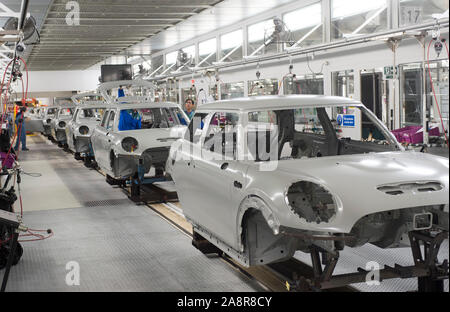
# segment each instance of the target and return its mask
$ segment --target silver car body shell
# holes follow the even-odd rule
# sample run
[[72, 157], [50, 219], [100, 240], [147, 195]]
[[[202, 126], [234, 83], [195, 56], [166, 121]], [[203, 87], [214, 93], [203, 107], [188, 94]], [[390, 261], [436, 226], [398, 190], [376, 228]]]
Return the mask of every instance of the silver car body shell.
[[52, 109], [57, 109], [60, 107], [58, 106], [49, 106], [44, 108], [43, 121], [43, 131], [44, 135], [49, 136], [51, 136], [52, 135], [51, 128], [52, 123], [52, 119], [55, 118], [55, 114], [49, 114], [49, 110]]
[[[77, 117], [77, 112], [75, 112], [73, 117], [66, 127], [66, 131], [67, 143], [70, 150], [75, 153], [89, 153], [91, 150], [91, 137], [95, 127], [101, 122], [96, 117], [86, 118]], [[72, 97], [72, 100], [77, 107], [76, 110], [91, 109], [102, 109], [106, 110], [107, 106], [106, 101], [92, 100], [85, 100], [89, 97], [100, 97], [100, 94], [96, 93], [82, 93]], [[80, 126], [86, 126], [89, 130], [87, 134], [80, 133]]]
[[45, 113], [44, 107], [34, 107], [28, 110], [25, 114], [25, 128], [27, 132], [44, 132], [43, 121], [44, 111]]
[[[91, 137], [92, 145], [97, 162], [100, 168], [107, 174], [116, 179], [125, 179], [130, 177], [136, 172], [140, 159], [144, 159], [144, 153], [150, 149], [156, 149], [167, 150], [167, 155], [172, 143], [184, 135], [187, 126], [175, 126], [171, 128], [142, 129], [140, 130], [119, 131], [118, 127], [120, 111], [124, 109], [166, 108], [178, 108], [180, 112], [187, 121], [188, 119], [179, 104], [167, 102], [154, 102], [146, 101], [145, 103], [139, 102], [121, 103], [110, 104], [107, 109], [108, 118], [111, 111], [115, 111], [115, 116], [113, 128], [108, 130], [100, 125], [97, 125]], [[123, 149], [121, 144], [123, 139], [127, 137], [134, 137], [138, 142], [138, 148], [132, 152], [128, 152]], [[111, 157], [112, 155], [119, 163], [112, 164]], [[147, 163], [143, 165], [147, 170], [146, 174], [150, 168]], [[124, 101], [130, 98], [122, 98]], [[163, 163], [165, 166], [166, 157]]]
[[[198, 232], [246, 266], [250, 263], [243, 253], [243, 243], [241, 239], [243, 217], [247, 209], [256, 209], [261, 212], [275, 236], [281, 227], [316, 233], [350, 233], [356, 222], [365, 216], [379, 212], [413, 207], [433, 205], [446, 205], [448, 210], [449, 198], [449, 160], [442, 157], [413, 152], [406, 152], [382, 123], [377, 121], [387, 137], [396, 144], [398, 151], [287, 160], [279, 160], [275, 171], [260, 171], [258, 161], [226, 161], [229, 167], [225, 170], [221, 170], [221, 166], [225, 161], [202, 161], [201, 157], [192, 154], [180, 156], [176, 153], [187, 153], [195, 145], [183, 138], [173, 146], [168, 161], [171, 165], [171, 174], [175, 182], [184, 214]], [[200, 106], [196, 113], [233, 112], [240, 114], [241, 126], [237, 136], [243, 140], [248, 112], [308, 107], [359, 106], [377, 120], [375, 116], [358, 101], [339, 97], [315, 96], [275, 96], [273, 97], [259, 97], [222, 101]], [[295, 214], [288, 203], [286, 195], [289, 187], [297, 181], [309, 181], [322, 186], [334, 196], [337, 202], [337, 212], [329, 222], [309, 222]], [[416, 182], [436, 181], [444, 187], [440, 191], [419, 193], [412, 191], [402, 195], [393, 196], [384, 193], [377, 189], [380, 185]], [[241, 181], [242, 189], [233, 188], [233, 181]], [[210, 126], [207, 118], [204, 128]], [[189, 161], [177, 160], [191, 158]]]
[[[59, 143], [63, 143], [67, 141], [66, 134], [66, 127], [68, 122], [70, 121], [73, 116], [62, 116], [58, 113], [62, 109], [71, 109], [75, 110], [76, 106], [74, 105], [62, 105], [58, 107], [58, 112], [57, 116], [51, 120], [51, 134], [55, 140]], [[66, 122], [65, 123], [64, 127], [62, 127], [58, 124], [62, 121]]]

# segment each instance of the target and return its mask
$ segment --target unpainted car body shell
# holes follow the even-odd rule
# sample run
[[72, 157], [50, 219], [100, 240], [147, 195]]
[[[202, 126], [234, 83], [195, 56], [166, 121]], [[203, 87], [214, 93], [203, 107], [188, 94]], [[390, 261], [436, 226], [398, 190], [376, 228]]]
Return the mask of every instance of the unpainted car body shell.
[[[91, 150], [91, 137], [96, 127], [101, 121], [94, 117], [91, 118], [77, 118], [77, 120], [72, 119], [68, 123], [66, 129], [66, 133], [67, 143], [70, 150], [75, 153], [89, 153]], [[106, 109], [106, 104], [102, 106], [96, 105], [81, 105], [76, 108], [79, 109]], [[86, 134], [80, 134], [80, 126], [85, 126], [89, 128], [89, 132]]]
[[[211, 241], [219, 240], [237, 251], [242, 251], [242, 224], [245, 210], [251, 208], [260, 210], [275, 235], [279, 233], [280, 227], [319, 233], [349, 233], [358, 221], [365, 216], [379, 212], [431, 205], [446, 205], [448, 210], [449, 198], [449, 160], [438, 156], [413, 152], [405, 152], [385, 126], [378, 121], [388, 137], [396, 144], [397, 151], [283, 160], [278, 161], [275, 171], [259, 171], [261, 163], [247, 160], [203, 160], [201, 154], [192, 155], [190, 151], [200, 148], [199, 144], [193, 144], [184, 139], [179, 140], [172, 148], [168, 162], [172, 176], [176, 184], [184, 214], [193, 225], [211, 235]], [[245, 116], [248, 112], [309, 107], [357, 106], [363, 108], [361, 102], [339, 97], [311, 96], [281, 96], [277, 97], [250, 98], [204, 104], [196, 113], [235, 112]], [[290, 186], [298, 181], [309, 181], [321, 186], [334, 196], [337, 206], [336, 214], [327, 222], [309, 222], [295, 214], [287, 199], [287, 193]], [[420, 192], [408, 191], [400, 195], [389, 195], [376, 188], [385, 185], [408, 183], [438, 182], [443, 188], [433, 192]], [[258, 198], [257, 204], [252, 207], [252, 198]], [[237, 182], [242, 185], [239, 189], [232, 185]], [[227, 168], [223, 170], [223, 163], [227, 163]]]
[[[162, 163], [164, 168], [171, 144], [183, 135], [187, 126], [175, 126], [171, 128], [162, 128], [119, 131], [118, 126], [121, 110], [126, 109], [165, 108], [178, 108], [183, 116], [187, 121], [188, 118], [181, 109], [180, 105], [175, 103], [161, 102], [150, 102], [145, 104], [137, 103], [127, 103], [110, 105], [108, 109], [108, 116], [111, 111], [115, 112], [114, 128], [108, 130], [100, 125], [97, 126], [93, 132], [91, 139], [92, 145], [97, 162], [100, 168], [107, 174], [116, 179], [125, 179], [136, 173], [140, 158], [144, 160], [144, 167], [147, 174], [153, 161], [146, 155], [150, 156], [149, 150], [154, 149], [158, 154], [162, 153], [166, 154]], [[137, 140], [138, 146], [136, 150], [128, 152], [123, 149], [121, 145], [123, 138], [131, 137]]]
[[43, 117], [43, 131], [44, 135], [49, 136], [53, 135], [52, 134], [51, 128], [52, 124], [52, 120], [56, 117], [55, 116], [54, 114], [49, 114], [49, 110], [51, 109], [55, 109], [55, 110], [59, 108], [59, 106], [50, 106], [43, 109], [45, 109]]
[[[51, 134], [55, 140], [59, 143], [65, 143], [67, 142], [66, 133], [66, 129], [67, 123], [71, 120], [73, 116], [66, 116], [58, 114], [58, 116], [57, 117], [52, 119], [51, 122]], [[73, 111], [76, 107], [74, 106], [64, 105], [59, 107], [59, 111], [61, 109], [73, 109]], [[58, 124], [63, 121], [65, 123], [64, 127], [62, 127]]]

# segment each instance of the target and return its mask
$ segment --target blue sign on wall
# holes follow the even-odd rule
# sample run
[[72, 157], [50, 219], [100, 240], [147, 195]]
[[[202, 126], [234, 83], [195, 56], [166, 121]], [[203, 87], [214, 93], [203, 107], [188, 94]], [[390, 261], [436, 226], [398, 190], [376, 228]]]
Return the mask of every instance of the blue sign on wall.
[[337, 117], [337, 121], [338, 125], [346, 127], [355, 127], [355, 115], [351, 115], [339, 114]]

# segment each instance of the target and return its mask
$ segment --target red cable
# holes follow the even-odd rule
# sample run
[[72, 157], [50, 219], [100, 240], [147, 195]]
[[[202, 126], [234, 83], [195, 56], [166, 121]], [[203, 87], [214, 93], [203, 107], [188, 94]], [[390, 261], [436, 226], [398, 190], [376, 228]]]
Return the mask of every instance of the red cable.
[[[24, 121], [25, 123], [24, 117], [25, 117], [23, 112], [22, 111], [23, 119], [21, 123], [20, 123], [16, 133], [15, 133], [14, 137], [7, 154], [6, 155], [5, 159], [8, 159], [11, 152], [12, 146], [14, 143], [15, 139], [19, 140], [18, 147], [18, 151], [16, 151], [16, 159], [17, 161], [19, 156], [20, 150], [20, 139], [18, 136], [21, 131], [22, 125]], [[23, 58], [19, 58], [23, 63], [26, 71], [27, 79], [25, 94], [25, 98], [21, 99], [26, 103], [26, 99], [28, 94], [28, 71], [26, 63]], [[21, 79], [22, 83], [22, 93], [24, 97], [23, 79]], [[11, 75], [9, 79], [8, 86], [7, 90], [8, 89], [11, 81], [12, 75]], [[4, 113], [6, 113], [6, 98], [5, 101], [5, 109]], [[3, 124], [3, 120], [4, 114], [2, 116], [2, 120], [1, 124]], [[3, 79], [5, 77], [6, 71], [6, 69], [4, 75]], [[6, 90], [5, 95], [7, 95], [7, 91]], [[2, 80], [2, 84], [3, 86], [3, 82]], [[11, 60], [10, 63], [12, 62]]]
[[[2, 80], [0, 87], [0, 93], [2, 89], [3, 91], [4, 82], [6, 75], [7, 71], [9, 67], [13, 61], [12, 59], [8, 64], [4, 71], [4, 72]], [[6, 112], [7, 104], [6, 100], [5, 102], [5, 110], [3, 111], [2, 118], [2, 125], [3, 123], [3, 118]], [[8, 90], [5, 90], [5, 96], [7, 96], [7, 94]], [[0, 95], [1, 97], [1, 93]]]
[[18, 58], [23, 62], [26, 73], [27, 82], [26, 84], [25, 99], [26, 101], [28, 94], [28, 70], [27, 65], [24, 59], [20, 57]]
[[431, 85], [433, 94], [436, 104], [437, 109], [440, 119], [441, 124], [445, 138], [447, 146], [448, 148], [449, 146], [448, 139], [446, 131], [444, 125], [443, 120], [437, 99], [431, 74], [431, 72], [429, 60], [430, 49], [431, 45], [434, 40], [431, 40], [428, 46], [427, 53], [427, 58], [428, 72]]

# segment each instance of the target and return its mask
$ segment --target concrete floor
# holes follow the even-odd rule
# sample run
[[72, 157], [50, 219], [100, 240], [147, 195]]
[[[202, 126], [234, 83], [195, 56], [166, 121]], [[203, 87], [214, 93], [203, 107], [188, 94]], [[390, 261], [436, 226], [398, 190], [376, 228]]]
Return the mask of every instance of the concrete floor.
[[[190, 238], [162, 219], [147, 206], [137, 206], [126, 198], [121, 190], [111, 187], [98, 172], [86, 168], [70, 155], [40, 136], [28, 137], [29, 151], [20, 153], [20, 164], [26, 173], [39, 173], [43, 176], [36, 178], [24, 174], [21, 187], [24, 211], [24, 224], [35, 229], [52, 229], [55, 235], [47, 240], [23, 243], [24, 254], [19, 264], [12, 268], [7, 291], [190, 291], [239, 292], [263, 290], [259, 284], [245, 276], [217, 257], [207, 257], [192, 247]], [[74, 260], [80, 266], [80, 285], [68, 286], [65, 278], [71, 269], [65, 267]], [[17, 202], [15, 207], [16, 211], [20, 209]], [[4, 271], [0, 271], [1, 280]]]

